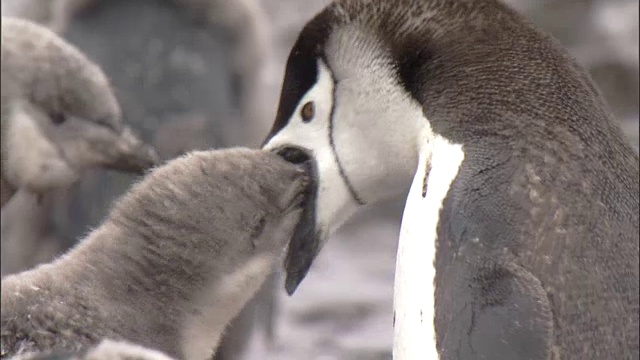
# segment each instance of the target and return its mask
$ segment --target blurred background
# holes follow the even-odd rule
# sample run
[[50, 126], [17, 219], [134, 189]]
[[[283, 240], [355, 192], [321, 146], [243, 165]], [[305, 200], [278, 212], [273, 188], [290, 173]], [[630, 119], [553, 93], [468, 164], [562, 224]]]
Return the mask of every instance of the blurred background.
[[[111, 79], [123, 108], [125, 118], [146, 140], [154, 145], [163, 159], [170, 159], [188, 150], [240, 146], [258, 146], [270, 127], [275, 114], [286, 58], [302, 26], [329, 1], [321, 0], [1, 0], [3, 16], [20, 16], [47, 25], [77, 46], [102, 67]], [[308, 276], [292, 298], [286, 296], [279, 276], [274, 276], [235, 322], [224, 340], [218, 359], [387, 359], [391, 358], [393, 276], [402, 202], [371, 208], [352, 219], [325, 247]], [[504, 0], [561, 41], [589, 71], [601, 89], [631, 142], [638, 148], [638, 103], [639, 93], [638, 48], [638, 0]], [[17, 272], [51, 259], [71, 246], [103, 218], [114, 198], [123, 193], [136, 178], [125, 174], [93, 169], [78, 184], [48, 196], [39, 204], [29, 195], [21, 193], [2, 211], [2, 275]]]

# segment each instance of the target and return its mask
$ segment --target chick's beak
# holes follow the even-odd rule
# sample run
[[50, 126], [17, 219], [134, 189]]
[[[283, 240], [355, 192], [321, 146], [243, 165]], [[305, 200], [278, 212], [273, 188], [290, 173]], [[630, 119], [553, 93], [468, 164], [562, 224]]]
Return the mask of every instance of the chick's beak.
[[160, 159], [154, 148], [150, 145], [145, 143], [137, 136], [133, 132], [129, 127], [125, 127], [122, 132], [118, 142], [117, 151], [109, 162], [105, 164], [106, 168], [119, 171], [137, 174], [144, 174], [145, 171], [160, 164]]

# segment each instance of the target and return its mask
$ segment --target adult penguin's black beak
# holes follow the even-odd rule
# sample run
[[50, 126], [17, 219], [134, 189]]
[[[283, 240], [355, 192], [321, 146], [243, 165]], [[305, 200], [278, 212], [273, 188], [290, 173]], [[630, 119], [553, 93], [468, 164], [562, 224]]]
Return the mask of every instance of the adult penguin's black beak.
[[321, 248], [322, 242], [322, 235], [317, 226], [316, 220], [318, 184], [318, 174], [316, 162], [307, 150], [299, 147], [287, 146], [272, 150], [287, 161], [302, 167], [309, 176], [310, 182], [301, 219], [288, 246], [284, 266], [286, 273], [285, 288], [289, 296], [293, 294], [307, 274], [313, 262], [317, 256]]

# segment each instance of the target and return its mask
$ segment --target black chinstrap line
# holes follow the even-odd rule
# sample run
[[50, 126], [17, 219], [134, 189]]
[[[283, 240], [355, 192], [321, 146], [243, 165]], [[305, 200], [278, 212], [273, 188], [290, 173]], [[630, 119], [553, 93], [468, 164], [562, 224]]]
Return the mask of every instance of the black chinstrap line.
[[336, 92], [337, 82], [332, 73], [331, 75], [333, 84], [332, 93], [332, 105], [329, 118], [328, 134], [329, 142], [330, 147], [336, 163], [338, 167], [339, 173], [344, 182], [348, 189], [351, 195], [358, 205], [365, 205], [366, 203], [359, 197], [352, 184], [347, 176], [343, 166], [338, 156], [333, 136], [333, 132], [334, 112], [336, 104]]

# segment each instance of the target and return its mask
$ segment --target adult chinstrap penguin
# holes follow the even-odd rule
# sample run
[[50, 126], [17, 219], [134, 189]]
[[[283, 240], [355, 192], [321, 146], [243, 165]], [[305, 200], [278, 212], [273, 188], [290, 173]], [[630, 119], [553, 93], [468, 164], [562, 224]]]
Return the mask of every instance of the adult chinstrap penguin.
[[294, 162], [305, 162], [315, 172], [315, 192], [290, 245], [286, 262], [288, 293], [294, 292], [328, 237], [361, 206], [408, 194], [400, 237], [394, 296], [395, 320], [394, 358], [401, 359], [537, 359], [638, 358], [639, 295], [638, 244], [638, 156], [626, 139], [590, 77], [558, 42], [499, 1], [443, 0], [345, 0], [332, 3], [304, 27], [289, 56], [276, 120], [263, 146]]
[[303, 170], [266, 151], [243, 149], [228, 149], [218, 151], [192, 152], [154, 170], [116, 202], [105, 221], [69, 252], [53, 262], [3, 279], [1, 285], [1, 340], [2, 356], [44, 350], [81, 350], [105, 338], [128, 341], [163, 352], [179, 359], [200, 360], [211, 356], [227, 324], [255, 293], [284, 253], [302, 211], [301, 207], [307, 192], [308, 177]]

